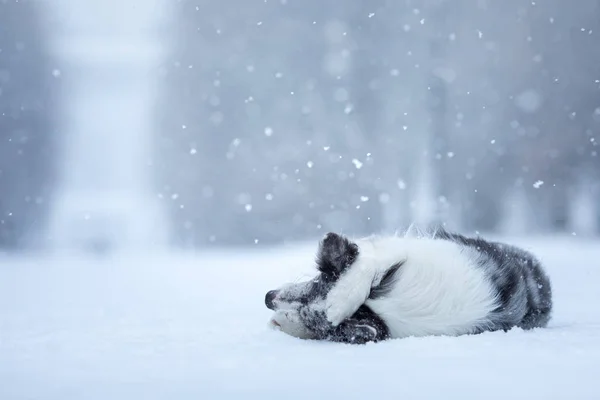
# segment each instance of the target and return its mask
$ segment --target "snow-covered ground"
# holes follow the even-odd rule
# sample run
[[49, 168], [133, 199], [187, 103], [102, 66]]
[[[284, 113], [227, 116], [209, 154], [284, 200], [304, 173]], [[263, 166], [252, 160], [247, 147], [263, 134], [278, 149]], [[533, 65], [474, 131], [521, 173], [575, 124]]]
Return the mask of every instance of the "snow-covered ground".
[[600, 399], [600, 243], [573, 238], [556, 238], [540, 240], [509, 240], [534, 251], [545, 262], [554, 284], [555, 312], [550, 328], [527, 332], [517, 330], [454, 338], [446, 337], [412, 338], [362, 346], [298, 340], [266, 327], [271, 312], [264, 306], [264, 293], [290, 279], [296, 279], [312, 271], [314, 246], [302, 246], [261, 251], [225, 251], [193, 256], [149, 254], [145, 256], [88, 259], [69, 255], [26, 258], [0, 257], [0, 399], [104, 399], [318, 399], [322, 398], [365, 399]]

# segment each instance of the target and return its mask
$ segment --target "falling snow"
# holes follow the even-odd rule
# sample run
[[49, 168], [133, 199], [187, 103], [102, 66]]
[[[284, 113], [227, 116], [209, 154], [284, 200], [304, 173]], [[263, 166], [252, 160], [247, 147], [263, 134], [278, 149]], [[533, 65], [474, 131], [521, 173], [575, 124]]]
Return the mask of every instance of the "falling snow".
[[[381, 397], [392, 392], [401, 398], [463, 398], [497, 382], [512, 382], [488, 396], [509, 399], [532, 393], [544, 398], [596, 398], [597, 313], [594, 264], [576, 262], [577, 274], [564, 268], [575, 255], [594, 260], [600, 228], [600, 136], [600, 85], [598, 43], [600, 24], [597, 10], [564, 2], [499, 2], [491, 8], [448, 2], [362, 2], [358, 8], [285, 0], [191, 5], [184, 1], [163, 1], [160, 9], [137, 0], [134, 7], [121, 7], [117, 0], [38, 2], [0, 1], [0, 256], [10, 268], [0, 268], [0, 328], [0, 399], [9, 398], [120, 397], [233, 398], [292, 396], [308, 398], [302, 391], [350, 398]], [[316, 345], [270, 334], [262, 322], [270, 312], [262, 305], [265, 289], [297, 276], [321, 234], [332, 231], [363, 235], [400, 231], [412, 223], [425, 226], [443, 224], [472, 235], [479, 230], [526, 245], [532, 234], [551, 237], [535, 244], [556, 277], [557, 319], [552, 329], [526, 333], [517, 330], [488, 336], [410, 340], [361, 348]], [[59, 252], [62, 248], [106, 256], [70, 264]], [[333, 369], [345, 376], [360, 370], [361, 379], [334, 382]], [[180, 250], [202, 254], [196, 260], [184, 259]], [[28, 249], [42, 249], [49, 258], [37, 259]], [[160, 262], [152, 257], [159, 249], [167, 255]], [[560, 388], [547, 384], [561, 378]], [[530, 363], [514, 363], [518, 355]], [[313, 243], [309, 252], [300, 243]]]

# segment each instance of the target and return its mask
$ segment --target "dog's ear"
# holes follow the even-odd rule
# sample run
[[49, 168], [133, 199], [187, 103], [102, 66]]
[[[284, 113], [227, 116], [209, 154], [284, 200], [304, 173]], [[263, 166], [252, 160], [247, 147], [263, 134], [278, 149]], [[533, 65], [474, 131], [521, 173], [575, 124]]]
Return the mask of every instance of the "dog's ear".
[[317, 266], [319, 271], [329, 278], [336, 279], [355, 261], [358, 256], [359, 252], [358, 246], [350, 241], [346, 238], [335, 233], [330, 232], [325, 235], [319, 246], [317, 257]]

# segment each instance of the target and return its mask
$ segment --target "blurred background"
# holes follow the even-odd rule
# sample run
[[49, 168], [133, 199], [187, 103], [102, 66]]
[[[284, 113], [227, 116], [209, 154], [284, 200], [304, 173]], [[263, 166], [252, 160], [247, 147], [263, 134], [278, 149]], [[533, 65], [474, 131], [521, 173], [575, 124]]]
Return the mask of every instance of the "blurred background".
[[600, 45], [600, 2], [596, 0], [561, 1], [489, 0], [42, 0], [0, 0], [0, 252], [12, 252], [62, 248], [96, 251], [168, 248], [191, 249], [233, 246], [261, 247], [317, 238], [330, 230], [358, 236], [406, 229], [409, 224], [442, 225], [468, 233], [593, 236], [600, 234]]

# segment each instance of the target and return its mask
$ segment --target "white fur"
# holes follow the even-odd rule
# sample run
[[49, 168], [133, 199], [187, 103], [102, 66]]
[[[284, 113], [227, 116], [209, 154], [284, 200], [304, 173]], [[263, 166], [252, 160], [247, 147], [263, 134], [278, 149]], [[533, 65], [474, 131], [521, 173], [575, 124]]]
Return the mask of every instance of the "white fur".
[[325, 305], [328, 320], [336, 326], [355, 312], [366, 301], [372, 286], [376, 285], [387, 268], [398, 262], [406, 260], [407, 254], [406, 243], [398, 242], [397, 237], [385, 238], [372, 237], [354, 241], [359, 246], [359, 255], [348, 271], [345, 272], [328, 294]]
[[316, 336], [301, 323], [298, 312], [294, 308], [289, 310], [278, 310], [269, 322], [269, 326], [274, 329], [279, 330], [291, 336], [302, 339], [312, 339]]
[[[335, 325], [352, 315], [362, 304], [366, 304], [385, 321], [393, 338], [412, 336], [437, 335], [456, 335], [469, 333], [489, 323], [487, 316], [498, 304], [492, 287], [481, 269], [474, 265], [478, 255], [474, 252], [453, 242], [428, 238], [395, 237], [371, 238], [356, 241], [360, 252], [356, 262], [341, 277], [326, 299], [327, 318]], [[396, 273], [396, 280], [391, 291], [383, 297], [372, 300], [368, 299], [371, 287], [377, 285], [388, 268], [401, 261], [405, 262]]]

